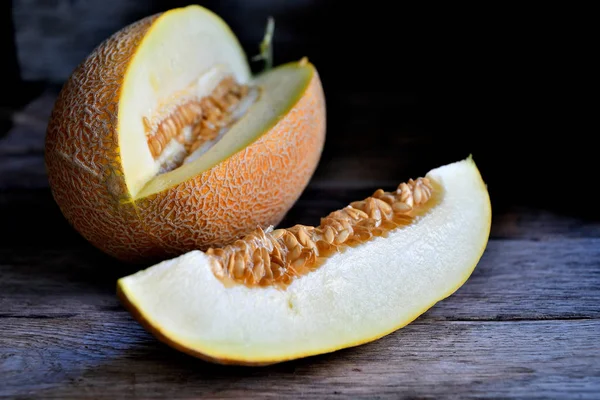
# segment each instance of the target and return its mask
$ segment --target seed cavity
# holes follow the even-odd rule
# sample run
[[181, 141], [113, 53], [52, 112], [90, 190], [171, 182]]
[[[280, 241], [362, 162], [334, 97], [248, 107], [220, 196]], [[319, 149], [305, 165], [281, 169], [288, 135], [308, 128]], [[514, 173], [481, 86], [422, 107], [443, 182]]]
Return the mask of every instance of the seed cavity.
[[260, 227], [243, 238], [226, 247], [209, 249], [205, 252], [216, 260], [214, 271], [216, 278], [250, 286], [274, 286], [284, 287], [289, 284], [297, 277], [318, 268], [328, 257], [337, 252], [344, 251], [347, 247], [359, 245], [378, 236], [386, 236], [391, 230], [411, 224], [415, 219], [429, 211], [439, 198], [440, 190], [434, 188], [433, 183], [426, 177], [400, 184], [395, 192], [385, 192], [379, 188], [372, 196], [331, 213], [321, 220], [319, 227], [296, 225], [288, 229], [279, 229], [265, 232]]
[[217, 141], [233, 123], [237, 121], [248, 107], [257, 97], [257, 89], [237, 83], [231, 75], [221, 81], [207, 97], [187, 99], [171, 109], [167, 115], [145, 116], [141, 118], [146, 132], [147, 143], [153, 157], [160, 165], [160, 173], [168, 172], [198, 157]]

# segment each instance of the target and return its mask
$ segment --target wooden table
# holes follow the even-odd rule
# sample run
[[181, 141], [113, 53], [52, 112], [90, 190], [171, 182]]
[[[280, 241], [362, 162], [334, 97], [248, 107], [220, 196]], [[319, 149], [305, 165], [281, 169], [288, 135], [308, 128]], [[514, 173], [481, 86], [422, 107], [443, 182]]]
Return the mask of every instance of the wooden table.
[[[549, 398], [600, 399], [600, 224], [597, 211], [574, 214], [511, 201], [500, 174], [480, 157], [484, 177], [489, 183], [494, 208], [493, 227], [489, 245], [473, 275], [461, 289], [408, 326], [373, 343], [333, 353], [267, 367], [249, 368], [217, 366], [183, 355], [163, 345], [143, 330], [120, 305], [115, 295], [115, 279], [133, 271], [99, 252], [72, 230], [53, 201], [47, 185], [43, 161], [44, 129], [56, 93], [49, 90], [20, 111], [5, 110], [1, 117], [13, 119], [13, 127], [0, 140], [0, 205], [3, 236], [0, 246], [0, 397], [108, 398], [123, 397], [251, 397], [472, 398]], [[440, 164], [460, 159], [472, 151], [464, 141], [419, 133], [409, 122], [400, 126], [396, 135], [384, 134], [385, 126], [369, 123], [369, 110], [357, 96], [338, 96], [329, 109], [331, 117], [326, 148], [318, 172], [282, 225], [298, 223], [315, 224], [322, 215], [370, 193], [377, 187], [391, 188], [408, 177], [419, 175]]]

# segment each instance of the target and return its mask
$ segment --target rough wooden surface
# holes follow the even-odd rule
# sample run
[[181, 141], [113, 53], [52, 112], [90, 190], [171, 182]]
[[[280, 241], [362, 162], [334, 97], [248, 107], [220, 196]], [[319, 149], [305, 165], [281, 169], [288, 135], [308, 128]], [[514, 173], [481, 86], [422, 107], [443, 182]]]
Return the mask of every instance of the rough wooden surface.
[[[0, 215], [5, 234], [0, 246], [0, 398], [178, 398], [182, 397], [397, 398], [554, 398], [597, 399], [600, 391], [600, 219], [594, 210], [573, 210], [569, 215], [550, 207], [534, 207], [528, 202], [512, 202], [508, 196], [492, 196], [495, 204], [491, 239], [479, 266], [464, 286], [408, 326], [373, 343], [333, 353], [267, 367], [245, 368], [215, 366], [180, 354], [154, 340], [122, 309], [115, 296], [115, 280], [133, 268], [113, 261], [83, 240], [65, 221], [53, 201], [47, 185], [43, 163], [43, 142], [45, 122], [54, 97], [48, 92], [21, 111], [11, 114], [15, 126], [0, 139]], [[462, 152], [458, 147], [422, 152], [433, 140], [406, 131], [378, 146], [376, 154], [352, 135], [344, 144], [328, 145], [314, 180], [282, 224], [315, 223], [324, 214], [370, 192], [378, 186], [390, 186], [414, 172], [420, 173]], [[501, 180], [490, 181], [497, 193], [502, 194]]]

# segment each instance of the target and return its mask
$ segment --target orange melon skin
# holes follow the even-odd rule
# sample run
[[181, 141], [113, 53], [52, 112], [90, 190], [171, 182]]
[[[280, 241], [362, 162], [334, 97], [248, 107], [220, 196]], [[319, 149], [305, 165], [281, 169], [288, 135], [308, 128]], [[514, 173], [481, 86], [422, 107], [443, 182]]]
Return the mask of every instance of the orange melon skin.
[[103, 43], [76, 69], [59, 94], [48, 125], [45, 148], [45, 162], [53, 197], [67, 220], [77, 231], [97, 248], [118, 259], [130, 262], [154, 262], [192, 250], [225, 245], [244, 235], [259, 226], [277, 225], [305, 189], [319, 162], [325, 139], [325, 99], [319, 76], [315, 68], [308, 88], [289, 113], [279, 120], [275, 126], [246, 148], [201, 174], [159, 193], [133, 201], [126, 187], [121, 164], [117, 126], [119, 96], [125, 71], [143, 37], [159, 15], [154, 15], [124, 28]]

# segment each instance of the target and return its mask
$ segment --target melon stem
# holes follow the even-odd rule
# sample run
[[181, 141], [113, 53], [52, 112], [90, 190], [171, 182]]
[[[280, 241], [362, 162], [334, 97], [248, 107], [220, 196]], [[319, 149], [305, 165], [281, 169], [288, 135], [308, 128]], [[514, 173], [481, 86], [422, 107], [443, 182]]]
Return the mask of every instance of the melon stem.
[[262, 72], [266, 72], [272, 69], [273, 61], [273, 57], [272, 40], [274, 32], [274, 18], [271, 16], [269, 16], [265, 30], [265, 33], [262, 41], [259, 46], [260, 53], [252, 58], [253, 61], [264, 60], [264, 67]]

